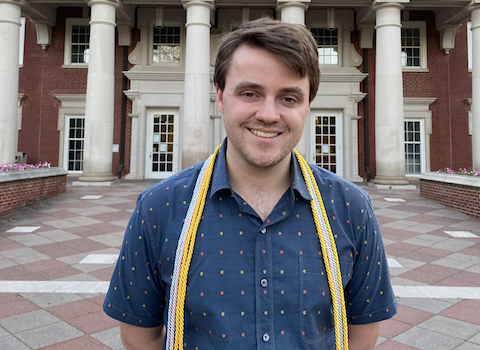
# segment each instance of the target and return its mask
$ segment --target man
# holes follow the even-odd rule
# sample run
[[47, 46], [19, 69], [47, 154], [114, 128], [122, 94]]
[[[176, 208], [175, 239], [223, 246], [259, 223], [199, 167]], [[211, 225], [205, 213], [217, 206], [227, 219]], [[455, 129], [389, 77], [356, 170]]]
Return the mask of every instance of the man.
[[[121, 336], [126, 349], [152, 349], [173, 348], [174, 340], [182, 343], [176, 348], [233, 350], [240, 349], [335, 349], [335, 327], [342, 327], [332, 315], [335, 311], [329, 273], [335, 275], [325, 264], [325, 245], [320, 244], [312, 206], [312, 185], [302, 173], [301, 158], [291, 151], [301, 138], [311, 102], [316, 95], [320, 76], [316, 43], [305, 28], [267, 19], [250, 22], [224, 37], [219, 46], [214, 78], [219, 111], [223, 114], [227, 137], [214, 160], [209, 159], [205, 164], [215, 162], [210, 181], [203, 163], [185, 170], [144, 192], [140, 197], [126, 232], [123, 246], [104, 305], [104, 312], [121, 321]], [[348, 323], [348, 343], [351, 350], [373, 349], [378, 337], [380, 321], [392, 317], [396, 311], [396, 303], [390, 284], [389, 274], [378, 224], [366, 193], [351, 183], [314, 165], [310, 165], [323, 200], [326, 214], [317, 218], [331, 228], [341, 274], [338, 278], [343, 285]], [[191, 214], [201, 201], [198, 189], [208, 189], [198, 228], [190, 229]], [[194, 232], [192, 247], [187, 247], [185, 231]], [[182, 277], [186, 282], [186, 296], [182, 298], [180, 291]], [[191, 253], [190, 263], [181, 258]], [[165, 342], [165, 325], [168, 330]]]

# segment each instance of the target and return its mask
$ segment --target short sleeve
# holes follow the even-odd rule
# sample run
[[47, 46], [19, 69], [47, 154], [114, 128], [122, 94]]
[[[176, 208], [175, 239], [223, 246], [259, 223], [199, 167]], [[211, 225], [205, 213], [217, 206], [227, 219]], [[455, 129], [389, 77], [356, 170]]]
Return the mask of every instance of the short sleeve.
[[165, 292], [160, 280], [155, 248], [159, 249], [152, 243], [151, 236], [152, 230], [141, 199], [140, 199], [127, 227], [122, 247], [111, 281], [109, 289], [104, 302], [104, 310], [107, 315], [122, 322], [143, 327], [154, 327], [163, 324], [163, 312], [165, 296]]
[[356, 241], [356, 257], [352, 277], [346, 286], [345, 291], [347, 306], [348, 322], [352, 324], [363, 324], [375, 322], [390, 318], [395, 315], [397, 307], [395, 297], [390, 282], [389, 270], [382, 239], [379, 224], [374, 214], [370, 201], [367, 199], [367, 213], [365, 227], [359, 236]]

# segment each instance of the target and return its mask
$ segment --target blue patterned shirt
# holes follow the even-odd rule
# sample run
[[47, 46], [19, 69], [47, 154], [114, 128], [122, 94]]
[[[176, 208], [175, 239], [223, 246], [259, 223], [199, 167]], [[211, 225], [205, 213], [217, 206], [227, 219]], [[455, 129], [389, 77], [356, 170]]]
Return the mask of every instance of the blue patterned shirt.
[[[319, 242], [310, 207], [310, 197], [296, 158], [292, 156], [292, 184], [264, 222], [241, 197], [232, 191], [228, 178], [225, 157], [226, 141], [216, 160], [212, 181], [202, 219], [199, 226], [188, 278], [185, 306], [185, 349], [226, 349], [230, 350], [259, 349], [334, 349], [334, 337], [330, 294]], [[121, 251], [104, 304], [104, 311], [113, 318], [136, 326], [153, 327], [166, 323], [170, 286], [176, 247], [201, 163], [183, 171], [143, 192], [128, 225]], [[352, 183], [315, 165], [310, 165], [317, 180], [338, 250], [347, 308], [349, 324], [364, 324], [391, 318], [396, 312], [396, 302], [390, 283], [390, 278], [379, 227], [366, 192]]]

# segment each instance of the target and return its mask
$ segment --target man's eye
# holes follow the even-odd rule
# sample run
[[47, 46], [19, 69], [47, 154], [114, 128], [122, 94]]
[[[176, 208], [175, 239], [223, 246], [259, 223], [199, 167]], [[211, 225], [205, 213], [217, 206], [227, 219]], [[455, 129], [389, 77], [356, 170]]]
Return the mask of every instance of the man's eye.
[[284, 101], [288, 103], [292, 103], [296, 102], [296, 99], [291, 97], [287, 97], [283, 99], [285, 100]]
[[243, 95], [246, 97], [254, 97], [254, 94], [250, 92], [245, 92]]

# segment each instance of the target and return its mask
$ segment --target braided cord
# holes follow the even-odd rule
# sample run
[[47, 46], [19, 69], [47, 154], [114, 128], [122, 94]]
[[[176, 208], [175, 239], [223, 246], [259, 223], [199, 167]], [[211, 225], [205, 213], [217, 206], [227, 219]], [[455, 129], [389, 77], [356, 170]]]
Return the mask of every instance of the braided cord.
[[313, 199], [311, 203], [312, 212], [317, 230], [327, 275], [328, 282], [333, 306], [336, 350], [348, 350], [348, 330], [346, 312], [339, 260], [335, 242], [318, 186], [315, 180], [313, 173], [304, 158], [295, 150], [293, 150], [298, 160], [301, 167], [303, 176], [308, 187], [309, 192]]
[[166, 350], [182, 349], [184, 322], [184, 310], [187, 278], [191, 260], [197, 230], [202, 214], [216, 156], [221, 146], [218, 146], [213, 154], [207, 159], [203, 165], [196, 182], [189, 207], [184, 222], [177, 246], [170, 294], [170, 299], [168, 311], [168, 320], [166, 336]]
[[[204, 208], [216, 157], [221, 146], [218, 146], [215, 151], [203, 165], [196, 182], [192, 197], [184, 222], [177, 246], [170, 296], [167, 325], [166, 344], [166, 350], [183, 350], [184, 319], [187, 279], [194, 247], [198, 227]], [[320, 193], [312, 172], [307, 163], [297, 151], [293, 150], [301, 167], [303, 176], [307, 185], [309, 192], [312, 197], [311, 206], [317, 232], [327, 273], [327, 278], [332, 299], [334, 318], [336, 350], [348, 350], [348, 336], [345, 306], [339, 261], [334, 239]]]

